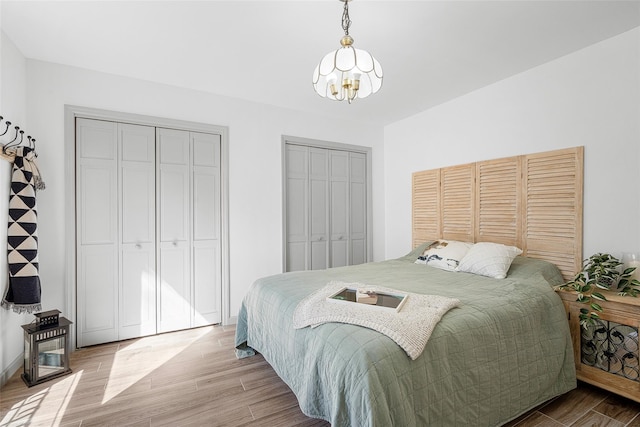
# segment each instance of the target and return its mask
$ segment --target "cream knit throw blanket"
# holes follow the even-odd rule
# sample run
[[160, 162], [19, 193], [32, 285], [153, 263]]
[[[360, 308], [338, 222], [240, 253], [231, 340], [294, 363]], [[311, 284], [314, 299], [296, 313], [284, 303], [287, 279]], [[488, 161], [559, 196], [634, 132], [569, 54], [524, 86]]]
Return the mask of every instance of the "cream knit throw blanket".
[[[434, 328], [444, 314], [449, 310], [459, 305], [460, 301], [452, 298], [434, 295], [415, 294], [377, 286], [370, 286], [360, 283], [349, 283], [337, 281], [331, 281], [325, 286], [307, 297], [299, 303], [294, 312], [293, 321], [294, 328], [299, 329], [309, 326], [314, 327], [327, 322], [348, 323], [365, 327], [375, 330], [386, 335], [403, 348], [409, 357], [414, 360], [421, 354]], [[383, 292], [407, 294], [408, 298], [398, 313], [392, 309], [387, 309], [355, 303], [343, 303], [327, 301], [327, 297], [346, 287]]]

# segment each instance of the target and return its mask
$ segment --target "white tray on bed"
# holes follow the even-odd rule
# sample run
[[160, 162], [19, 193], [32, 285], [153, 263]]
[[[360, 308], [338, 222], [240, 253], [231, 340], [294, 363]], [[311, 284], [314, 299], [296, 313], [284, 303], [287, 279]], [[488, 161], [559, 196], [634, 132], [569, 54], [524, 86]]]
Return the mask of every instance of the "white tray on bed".
[[351, 304], [355, 303], [365, 306], [387, 310], [393, 310], [399, 313], [409, 296], [400, 292], [394, 293], [386, 291], [377, 291], [367, 288], [367, 290], [348, 287], [345, 287], [327, 297], [327, 301], [345, 304]]

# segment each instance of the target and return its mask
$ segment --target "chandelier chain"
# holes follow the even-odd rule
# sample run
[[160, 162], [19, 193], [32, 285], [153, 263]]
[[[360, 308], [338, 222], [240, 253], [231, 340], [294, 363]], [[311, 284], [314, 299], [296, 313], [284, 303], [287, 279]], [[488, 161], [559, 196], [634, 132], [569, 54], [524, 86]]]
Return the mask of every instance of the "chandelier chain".
[[349, 28], [351, 24], [351, 21], [349, 17], [348, 5], [348, 1], [344, 1], [344, 8], [342, 18], [342, 27], [345, 32], [345, 35], [349, 35]]

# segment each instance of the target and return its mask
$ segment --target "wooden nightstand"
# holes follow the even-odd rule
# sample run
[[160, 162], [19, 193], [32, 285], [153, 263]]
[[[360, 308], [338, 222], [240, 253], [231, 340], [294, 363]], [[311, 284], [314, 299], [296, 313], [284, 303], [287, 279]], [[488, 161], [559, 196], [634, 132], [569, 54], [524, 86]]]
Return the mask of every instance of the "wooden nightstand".
[[580, 309], [587, 306], [576, 302], [576, 293], [562, 290], [556, 290], [563, 301], [568, 317], [573, 344], [577, 378], [583, 381], [597, 386], [633, 400], [640, 402], [640, 354], [638, 336], [640, 328], [640, 298], [618, 296], [613, 292], [602, 292], [608, 301], [599, 302], [605, 311], [595, 326], [591, 326], [587, 329], [581, 327], [579, 321]]

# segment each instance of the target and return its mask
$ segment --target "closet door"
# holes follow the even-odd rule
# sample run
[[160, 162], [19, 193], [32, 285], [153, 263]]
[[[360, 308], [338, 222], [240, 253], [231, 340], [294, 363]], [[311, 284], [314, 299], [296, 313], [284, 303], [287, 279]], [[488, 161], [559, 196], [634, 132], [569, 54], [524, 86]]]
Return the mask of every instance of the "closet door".
[[349, 259], [349, 153], [344, 151], [328, 150], [330, 154], [330, 216], [331, 260], [330, 267], [336, 267], [345, 266], [350, 264]]
[[119, 123], [118, 128], [119, 156], [120, 231], [119, 322], [119, 339], [127, 339], [156, 333], [155, 226], [155, 127], [125, 124]]
[[117, 340], [118, 336], [118, 211], [117, 168], [117, 124], [110, 122], [85, 119], [76, 119], [76, 157], [77, 170], [76, 177], [77, 255], [77, 339], [79, 347]]
[[192, 199], [192, 216], [193, 220], [192, 233], [192, 299], [193, 303], [192, 326], [201, 326], [221, 322], [222, 273], [221, 268], [221, 227], [220, 208], [221, 187], [220, 178], [221, 174], [220, 163], [221, 140], [219, 135], [190, 132], [191, 143]]
[[78, 272], [77, 276], [78, 302], [78, 346], [86, 346], [156, 333], [155, 283], [155, 132], [153, 127], [121, 124], [101, 120], [78, 119], [76, 124], [78, 168], [77, 181], [78, 237]]
[[158, 254], [158, 331], [165, 332], [221, 322], [222, 273], [221, 268], [221, 181], [221, 166], [220, 162], [221, 142], [219, 135], [158, 128], [156, 137], [159, 156], [157, 167], [157, 188]]
[[324, 269], [330, 266], [329, 259], [329, 162], [328, 151], [324, 149], [309, 148], [309, 188], [310, 242], [310, 269], [315, 270], [320, 269]]
[[189, 163], [190, 154], [189, 145], [189, 132], [177, 130], [156, 128], [156, 136], [158, 157], [157, 172], [157, 188], [158, 255], [157, 259], [158, 271], [157, 281], [158, 301], [158, 333], [189, 328], [191, 323], [191, 304], [192, 294], [190, 282], [190, 250], [189, 227], [190, 206]]
[[308, 229], [309, 214], [308, 205], [309, 170], [308, 165], [309, 148], [290, 144], [285, 144], [285, 185], [286, 189], [285, 194], [286, 228], [285, 233], [286, 256], [285, 265], [285, 271], [300, 271], [309, 269], [308, 256], [309, 258]]
[[340, 150], [305, 146], [285, 142], [285, 239], [285, 271], [293, 271], [321, 269], [362, 263], [368, 261], [367, 246], [367, 154]]
[[366, 164], [366, 156], [361, 153], [349, 153], [349, 223], [350, 247], [350, 265], [365, 263], [367, 260], [367, 194], [366, 179], [367, 175]]
[[78, 343], [80, 347], [222, 322], [221, 136], [217, 135], [89, 119], [77, 119], [76, 125], [77, 303]]

